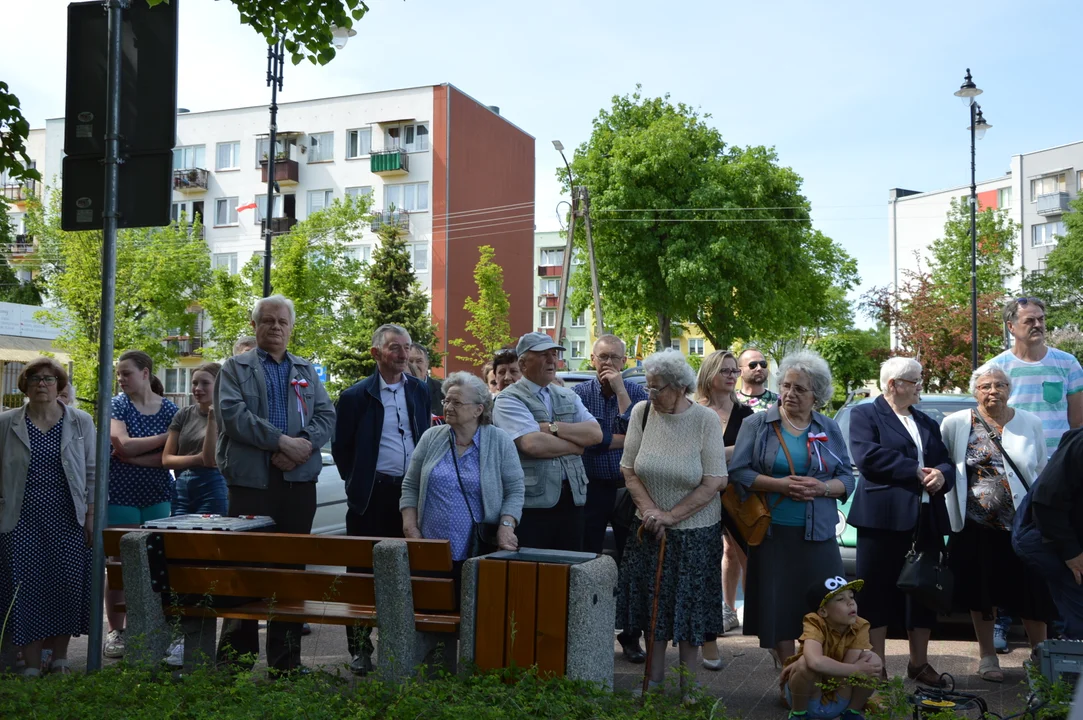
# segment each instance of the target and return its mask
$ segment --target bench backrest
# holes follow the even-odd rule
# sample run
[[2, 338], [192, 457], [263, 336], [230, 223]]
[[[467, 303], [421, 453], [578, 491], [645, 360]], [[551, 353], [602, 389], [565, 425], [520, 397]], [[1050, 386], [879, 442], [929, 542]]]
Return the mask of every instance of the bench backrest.
[[[323, 569], [290, 569], [260, 566], [267, 564], [372, 567], [373, 546], [385, 538], [373, 538], [250, 532], [241, 533], [217, 531], [157, 530], [150, 543], [152, 575], [164, 569], [168, 591], [182, 595], [203, 595], [266, 598], [273, 596], [276, 600], [339, 602], [371, 606], [376, 602], [372, 572], [360, 573], [337, 572]], [[415, 610], [452, 611], [456, 608], [450, 547], [448, 540], [407, 540]], [[103, 532], [106, 556], [119, 556], [120, 537], [133, 530], [129, 528], [109, 528]], [[120, 564], [113, 562], [108, 565], [110, 588], [123, 588]]]

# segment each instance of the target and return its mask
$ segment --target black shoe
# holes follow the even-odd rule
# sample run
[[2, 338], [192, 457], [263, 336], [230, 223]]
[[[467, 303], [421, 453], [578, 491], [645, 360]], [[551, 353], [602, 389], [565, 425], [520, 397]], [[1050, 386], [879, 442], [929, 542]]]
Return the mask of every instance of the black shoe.
[[312, 633], [312, 629], [309, 623], [302, 623], [301, 636], [307, 636]]
[[622, 648], [622, 654], [625, 660], [631, 663], [638, 664], [643, 664], [646, 660], [646, 653], [640, 647], [639, 639], [628, 642], [621, 642]]
[[349, 668], [352, 673], [358, 676], [364, 676], [372, 672], [373, 666], [371, 654], [361, 653], [353, 658], [349, 664]]

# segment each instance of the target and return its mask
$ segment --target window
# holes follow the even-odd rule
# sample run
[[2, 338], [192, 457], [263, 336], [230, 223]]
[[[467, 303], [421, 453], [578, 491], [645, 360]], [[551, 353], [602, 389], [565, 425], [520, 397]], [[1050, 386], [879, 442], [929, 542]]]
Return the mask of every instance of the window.
[[540, 264], [543, 266], [563, 266], [564, 248], [543, 248], [541, 251], [541, 260]]
[[349, 198], [359, 197], [357, 196], [367, 197], [371, 199], [373, 195], [373, 188], [370, 186], [357, 186], [353, 187], [349, 187], [345, 188], [345, 196]]
[[1031, 202], [1036, 202], [1038, 196], [1048, 194], [1060, 192], [1066, 192], [1066, 174], [1065, 172], [1031, 180]]
[[998, 200], [997, 205], [998, 209], [1010, 209], [1012, 206], [1012, 187], [998, 189]]
[[571, 356], [573, 359], [577, 359], [585, 357], [585, 341], [581, 340], [573, 340], [571, 343]]
[[322, 210], [331, 204], [333, 196], [333, 191], [329, 189], [324, 190], [316, 190], [308, 192], [308, 215], [310, 216]]
[[671, 343], [670, 347], [674, 350], [679, 351], [681, 350], [681, 344], [679, 339], [671, 339]]
[[556, 295], [559, 291], [559, 285], [560, 281], [559, 278], [542, 278], [539, 284], [540, 290], [540, 294], [545, 295]]
[[689, 338], [688, 341], [689, 355], [704, 356], [704, 339], [700, 338]]
[[409, 212], [427, 211], [429, 206], [428, 199], [428, 190], [429, 186], [428, 182], [419, 183], [392, 185], [387, 185], [384, 190], [385, 198], [384, 207], [386, 211], [397, 210]]
[[309, 135], [308, 164], [330, 161], [334, 159], [333, 146], [333, 140], [334, 136], [333, 132], [326, 132], [322, 133], [314, 134]]
[[1083, 169], [1077, 173], [1077, 184], [1076, 188], [1077, 194], [1083, 194]]
[[544, 329], [555, 328], [556, 318], [556, 310], [541, 310], [539, 314], [539, 327]]
[[202, 218], [204, 205], [203, 201], [194, 201], [190, 202], [180, 202], [172, 203], [171, 210], [171, 221], [180, 223], [182, 213], [188, 223], [193, 223], [198, 215], [202, 223]]
[[215, 213], [215, 226], [232, 226], [238, 224], [238, 217], [237, 213], [238, 197], [216, 198]]
[[217, 143], [216, 156], [216, 171], [239, 169], [240, 166], [239, 157], [240, 142]]
[[222, 267], [231, 275], [237, 274], [237, 268], [238, 256], [236, 252], [231, 253], [216, 253], [212, 255], [212, 271]]
[[579, 328], [586, 327], [585, 318], [585, 313], [581, 313], [571, 318], [571, 327], [575, 328]]
[[178, 147], [173, 150], [173, 170], [187, 169], [205, 168], [205, 146], [201, 145], [197, 146]]
[[1063, 221], [1059, 221], [1040, 224], [1036, 224], [1032, 226], [1032, 247], [1038, 247], [1055, 245], [1057, 241], [1056, 236], [1064, 235], [1065, 231], [1065, 226]]
[[371, 128], [359, 129], [347, 131], [347, 144], [346, 155], [347, 159], [359, 158], [370, 155], [371, 151]]
[[165, 371], [165, 379], [164, 386], [166, 394], [186, 394], [190, 391], [189, 373], [189, 369], [185, 368], [167, 368]]
[[411, 245], [412, 255], [412, 261], [414, 272], [428, 272], [428, 248], [427, 243], [416, 243]]
[[[266, 219], [266, 194], [255, 195], [255, 201], [257, 205], [255, 219], [257, 221]], [[275, 196], [273, 217], [283, 217], [283, 206], [284, 196], [280, 194], [276, 194]]]
[[346, 248], [346, 255], [351, 258], [359, 262], [367, 264], [371, 261], [372, 246], [368, 244], [363, 244], [358, 246], [354, 246]]
[[417, 123], [419, 124], [405, 124], [386, 128], [385, 136], [385, 150], [400, 148], [408, 152], [428, 151], [429, 147], [429, 132], [427, 124]]
[[[276, 160], [285, 160], [291, 158], [291, 150], [296, 144], [296, 136], [292, 135], [286, 138], [280, 137], [276, 137]], [[269, 141], [269, 137], [265, 136], [256, 139], [256, 167], [260, 167], [261, 163], [267, 160]]]

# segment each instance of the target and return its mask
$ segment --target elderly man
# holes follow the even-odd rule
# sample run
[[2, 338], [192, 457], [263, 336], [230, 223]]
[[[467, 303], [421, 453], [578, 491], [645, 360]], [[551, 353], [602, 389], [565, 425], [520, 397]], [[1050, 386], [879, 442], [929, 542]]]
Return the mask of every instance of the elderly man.
[[[431, 425], [430, 399], [426, 383], [406, 373], [411, 340], [407, 331], [399, 326], [385, 323], [374, 332], [370, 351], [377, 364], [377, 372], [344, 391], [338, 401], [339, 419], [332, 444], [332, 456], [347, 487], [346, 533], [351, 536], [402, 537], [402, 519], [399, 509], [402, 482], [416, 444]], [[352, 672], [361, 675], [372, 670], [371, 628], [364, 628], [360, 633], [348, 626], [347, 633]], [[354, 567], [349, 572], [372, 572], [368, 568]]]
[[1045, 579], [1064, 623], [1064, 633], [1070, 639], [1083, 641], [1083, 475], [1078, 471], [1083, 464], [1083, 429], [1073, 429], [1061, 438], [1060, 446], [1017, 510], [1013, 527], [1013, 546], [1016, 552]]
[[[316, 508], [316, 485], [322, 466], [320, 448], [331, 436], [335, 423], [335, 410], [311, 363], [286, 351], [295, 321], [293, 302], [279, 294], [256, 301], [252, 316], [257, 347], [225, 360], [219, 373], [214, 392], [214, 409], [219, 429], [215, 460], [229, 487], [229, 515], [266, 515], [274, 519], [276, 532], [309, 534]], [[274, 676], [301, 668], [300, 647], [301, 624], [271, 620], [267, 629], [267, 662]], [[229, 663], [248, 653], [259, 656], [257, 621], [226, 619], [223, 624], [218, 653], [220, 662]]]
[[495, 353], [493, 361], [493, 371], [498, 387], [498, 393], [519, 380], [522, 376], [518, 356], [515, 350], [509, 349], [502, 349]]
[[[606, 530], [614, 509], [618, 490], [625, 486], [620, 464], [631, 410], [637, 403], [648, 400], [648, 395], [641, 385], [622, 378], [622, 371], [627, 358], [625, 342], [613, 334], [605, 334], [595, 340], [590, 360], [598, 375], [595, 379], [575, 385], [573, 390], [598, 422], [603, 436], [599, 444], [586, 448], [582, 457], [589, 483], [584, 511], [584, 550], [600, 554], [603, 550]], [[646, 656], [639, 644], [640, 632], [619, 634], [625, 658], [634, 663], [644, 662]], [[629, 529], [613, 524], [617, 561], [619, 567]]]
[[526, 495], [521, 522], [516, 531], [521, 547], [581, 551], [583, 543], [583, 507], [586, 501], [587, 477], [581, 457], [586, 449], [601, 442], [603, 438], [601, 427], [573, 391], [553, 385], [560, 352], [565, 350], [544, 333], [535, 332], [523, 335], [517, 343], [516, 352], [522, 378], [502, 390], [494, 403], [493, 424], [509, 433], [516, 445], [525, 476]]
[[443, 393], [440, 381], [430, 376], [429, 350], [425, 345], [415, 342], [411, 342], [408, 358], [408, 372], [426, 384], [429, 392], [431, 415], [438, 416], [443, 416]]
[[256, 336], [246, 335], [239, 338], [234, 345], [232, 354], [237, 355], [241, 354], [256, 347]]
[[741, 353], [738, 358], [738, 364], [741, 374], [741, 389], [736, 392], [739, 401], [756, 412], [762, 412], [778, 402], [778, 395], [764, 387], [768, 377], [768, 364], [762, 352], [754, 348], [748, 348]]

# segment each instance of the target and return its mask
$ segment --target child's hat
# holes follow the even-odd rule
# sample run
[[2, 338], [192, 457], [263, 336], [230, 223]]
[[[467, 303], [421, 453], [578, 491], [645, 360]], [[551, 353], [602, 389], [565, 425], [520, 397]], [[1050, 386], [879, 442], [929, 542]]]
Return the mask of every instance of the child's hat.
[[855, 592], [860, 591], [863, 587], [865, 581], [858, 579], [848, 582], [843, 576], [833, 576], [814, 584], [809, 589], [806, 596], [807, 605], [814, 612], [819, 610], [830, 600], [845, 590], [849, 589]]

